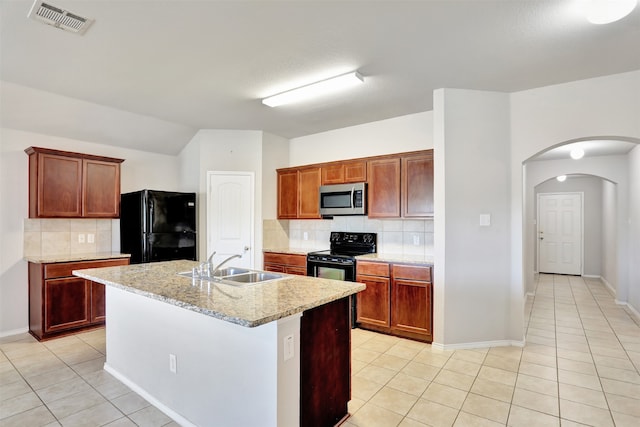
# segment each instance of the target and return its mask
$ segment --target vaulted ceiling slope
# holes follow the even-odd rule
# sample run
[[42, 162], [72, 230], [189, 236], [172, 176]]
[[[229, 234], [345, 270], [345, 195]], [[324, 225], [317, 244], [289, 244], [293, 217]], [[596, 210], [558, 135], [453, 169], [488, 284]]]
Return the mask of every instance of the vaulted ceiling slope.
[[[96, 20], [83, 36], [58, 30], [26, 18], [33, 1], [0, 0], [0, 77], [8, 89], [2, 92], [2, 126], [18, 128], [34, 126], [35, 131], [166, 153], [177, 153], [198, 129], [257, 129], [290, 138], [432, 109], [432, 90], [447, 87], [510, 92], [640, 69], [640, 7], [618, 23], [597, 26], [588, 23], [572, 8], [576, 0], [318, 1], [81, 1], [53, 0], [49, 3]], [[289, 82], [295, 85], [358, 69], [367, 82], [345, 93], [285, 107], [271, 108], [261, 105], [260, 98], [282, 91]], [[63, 118], [86, 109], [96, 109], [88, 120]], [[39, 97], [50, 98], [54, 95], [46, 112], [32, 105]], [[27, 89], [31, 89], [30, 96], [20, 96]], [[109, 131], [120, 123], [123, 128]]]

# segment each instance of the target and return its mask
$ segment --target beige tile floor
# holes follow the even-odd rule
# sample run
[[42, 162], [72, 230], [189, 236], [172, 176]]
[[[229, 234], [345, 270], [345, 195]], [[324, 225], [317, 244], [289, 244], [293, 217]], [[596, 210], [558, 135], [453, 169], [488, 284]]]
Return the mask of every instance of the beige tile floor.
[[[618, 305], [599, 281], [565, 276], [540, 275], [535, 298], [530, 298], [525, 308], [527, 345], [523, 348], [511, 347], [440, 352], [429, 345], [357, 329], [353, 331], [352, 401], [348, 404], [352, 415], [344, 427], [489, 426], [640, 426], [640, 328], [636, 320]], [[26, 335], [0, 339], [0, 426], [174, 426], [178, 425], [103, 370], [105, 347], [104, 329], [100, 329], [41, 343]]]

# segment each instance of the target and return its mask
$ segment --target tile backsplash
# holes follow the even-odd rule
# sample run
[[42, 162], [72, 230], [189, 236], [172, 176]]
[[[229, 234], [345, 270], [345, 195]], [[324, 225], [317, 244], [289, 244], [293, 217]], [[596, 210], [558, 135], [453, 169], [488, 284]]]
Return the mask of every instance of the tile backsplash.
[[364, 216], [346, 216], [342, 217], [335, 217], [331, 220], [263, 220], [263, 232], [264, 248], [278, 248], [285, 247], [316, 250], [328, 249], [330, 232], [335, 231], [370, 232], [377, 233], [378, 253], [413, 255], [433, 255], [433, 220], [383, 219], [370, 219]]
[[112, 219], [40, 219], [26, 218], [24, 222], [24, 256], [42, 256], [112, 252]]

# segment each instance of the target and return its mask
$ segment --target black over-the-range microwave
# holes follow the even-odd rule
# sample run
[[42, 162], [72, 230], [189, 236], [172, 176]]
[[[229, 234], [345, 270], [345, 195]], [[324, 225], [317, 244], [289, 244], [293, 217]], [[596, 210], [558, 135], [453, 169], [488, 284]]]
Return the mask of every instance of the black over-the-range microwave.
[[359, 183], [325, 185], [320, 187], [319, 192], [319, 198], [320, 214], [323, 216], [349, 215], [365, 215], [367, 206], [366, 193], [367, 188], [366, 183]]

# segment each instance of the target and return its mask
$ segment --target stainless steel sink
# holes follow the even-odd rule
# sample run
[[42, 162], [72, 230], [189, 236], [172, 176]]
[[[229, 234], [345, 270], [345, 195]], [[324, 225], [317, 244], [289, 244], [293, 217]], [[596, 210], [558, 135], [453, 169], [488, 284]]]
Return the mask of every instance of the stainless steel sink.
[[254, 272], [250, 273], [242, 274], [224, 277], [222, 282], [254, 283], [263, 282], [278, 279], [283, 277], [282, 275], [269, 273], [259, 272]]
[[279, 279], [284, 277], [284, 275], [246, 269], [242, 268], [229, 267], [218, 271], [217, 271], [213, 277], [194, 275], [192, 271], [186, 271], [177, 273], [178, 275], [191, 278], [195, 280], [210, 281], [236, 286], [243, 286], [265, 282]]

